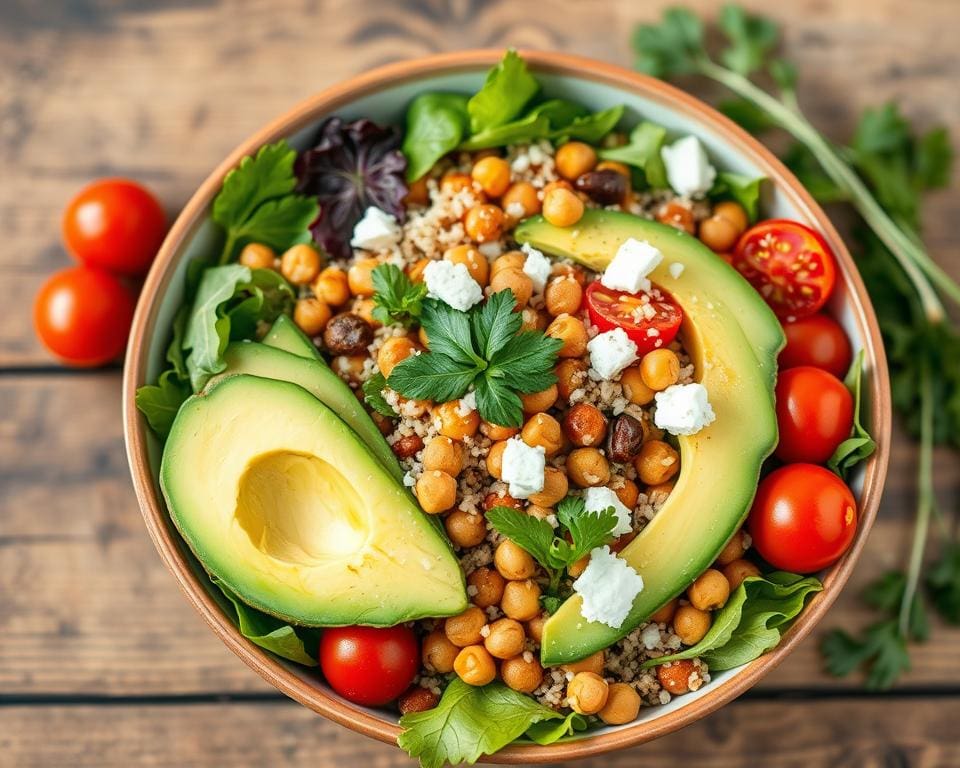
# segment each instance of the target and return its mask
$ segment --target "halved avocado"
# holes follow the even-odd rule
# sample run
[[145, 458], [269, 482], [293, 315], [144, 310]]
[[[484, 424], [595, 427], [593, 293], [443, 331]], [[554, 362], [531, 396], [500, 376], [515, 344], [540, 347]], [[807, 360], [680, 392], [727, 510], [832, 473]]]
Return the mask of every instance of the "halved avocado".
[[159, 480], [175, 525], [205, 567], [251, 606], [295, 624], [315, 626], [364, 625], [387, 626], [419, 618], [455, 615], [468, 606], [462, 571], [450, 549], [400, 483], [391, 477], [362, 441], [325, 405], [296, 384], [246, 375], [234, 375], [186, 401], [177, 416], [164, 449]]
[[[643, 578], [644, 588], [637, 597], [628, 618], [618, 630], [581, 616], [581, 598], [575, 595], [566, 601], [544, 626], [541, 654], [545, 666], [579, 660], [619, 640], [688, 586], [714, 560], [747, 515], [755, 493], [761, 466], [776, 444], [778, 435], [773, 395], [777, 355], [785, 342], [779, 321], [751, 286], [733, 269], [696, 240], [664, 226], [627, 214], [589, 210], [575, 227], [556, 228], [539, 217], [522, 223], [515, 231], [515, 238], [553, 255], [564, 255], [601, 272], [623, 241], [630, 237], [651, 242], [665, 254], [662, 264], [650, 275], [652, 281], [668, 290], [685, 312], [681, 338], [694, 364], [696, 380], [705, 386], [717, 420], [693, 436], [680, 436], [681, 469], [672, 493], [657, 515], [620, 554]], [[684, 266], [678, 278], [670, 273], [672, 263]]]
[[319, 351], [307, 336], [288, 315], [279, 315], [261, 342], [267, 346], [281, 350], [297, 356], [326, 364]]

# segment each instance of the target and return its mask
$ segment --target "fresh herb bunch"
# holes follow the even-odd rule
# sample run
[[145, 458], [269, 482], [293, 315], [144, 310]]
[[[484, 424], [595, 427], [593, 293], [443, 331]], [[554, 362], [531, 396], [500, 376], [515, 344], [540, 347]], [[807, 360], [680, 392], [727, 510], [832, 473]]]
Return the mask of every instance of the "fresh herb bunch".
[[[857, 639], [838, 631], [826, 636], [823, 647], [828, 669], [839, 676], [861, 667], [868, 669], [867, 686], [888, 688], [909, 665], [908, 642], [927, 638], [924, 596], [919, 590], [925, 580], [932, 606], [950, 623], [960, 623], [960, 546], [935, 506], [931, 455], [934, 443], [960, 444], [960, 332], [947, 316], [941, 296], [960, 304], [960, 286], [939, 267], [925, 250], [919, 236], [921, 193], [947, 185], [953, 156], [946, 129], [939, 127], [919, 136], [893, 104], [865, 111], [848, 146], [836, 145], [820, 134], [802, 113], [796, 95], [797, 69], [790, 63], [772, 56], [780, 39], [776, 23], [730, 4], [722, 9], [717, 23], [728, 42], [717, 60], [708, 55], [702, 22], [687, 9], [668, 9], [659, 25], [639, 25], [634, 36], [638, 69], [663, 78], [699, 73], [725, 86], [739, 98], [721, 104], [719, 108], [754, 134], [780, 128], [797, 140], [784, 154], [785, 161], [820, 203], [848, 202], [863, 220], [856, 232], [858, 265], [877, 309], [887, 349], [896, 410], [920, 443], [917, 516], [907, 570], [888, 574], [868, 588], [866, 602], [886, 615]], [[939, 559], [922, 575], [931, 519], [938, 520], [941, 543]], [[776, 94], [750, 79], [754, 75], [766, 76], [776, 87]]]
[[389, 387], [405, 397], [445, 402], [463, 397], [470, 388], [474, 388], [479, 414], [485, 421], [502, 426], [520, 426], [522, 422], [522, 405], [518, 395], [542, 391], [557, 382], [553, 370], [562, 342], [537, 331], [521, 331], [522, 315], [515, 308], [515, 299], [512, 291], [504, 290], [490, 296], [488, 300], [466, 312], [459, 311], [438, 300], [428, 298], [422, 301], [420, 320], [429, 340], [429, 351], [405, 359], [394, 368], [386, 382]]

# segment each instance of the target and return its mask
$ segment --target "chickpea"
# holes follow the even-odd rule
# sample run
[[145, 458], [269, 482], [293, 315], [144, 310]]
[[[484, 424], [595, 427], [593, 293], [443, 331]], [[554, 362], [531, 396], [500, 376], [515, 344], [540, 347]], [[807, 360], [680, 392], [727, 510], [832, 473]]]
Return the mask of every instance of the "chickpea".
[[398, 397], [400, 409], [405, 416], [409, 416], [413, 418], [420, 418], [424, 415], [433, 407], [433, 403], [428, 400], [422, 400], [410, 399], [400, 396]]
[[569, 487], [567, 476], [563, 471], [555, 467], [547, 466], [544, 472], [544, 487], [540, 492], [530, 495], [527, 500], [533, 504], [544, 507], [552, 507], [566, 497]]
[[501, 199], [501, 204], [507, 217], [512, 221], [517, 221], [539, 213], [541, 208], [541, 204], [536, 189], [530, 182], [520, 181], [511, 185], [503, 195]]
[[464, 461], [464, 451], [461, 443], [443, 435], [437, 435], [425, 447], [422, 459], [425, 470], [430, 471], [441, 471], [454, 477], [458, 476], [462, 470]]
[[555, 403], [558, 397], [558, 391], [555, 384], [542, 391], [533, 393], [519, 395], [524, 413], [533, 413], [544, 412], [550, 409]]
[[464, 219], [464, 226], [467, 236], [478, 243], [483, 243], [497, 240], [502, 233], [505, 222], [503, 210], [494, 204], [480, 204], [469, 209]]
[[475, 686], [482, 686], [491, 682], [496, 676], [496, 665], [492, 657], [482, 645], [472, 645], [462, 649], [455, 659], [454, 669], [463, 682]]
[[730, 590], [728, 581], [720, 571], [711, 568], [702, 573], [687, 590], [687, 596], [693, 606], [701, 610], [708, 611], [716, 610], [722, 607], [729, 597]]
[[549, 315], [541, 310], [534, 309], [530, 307], [522, 309], [522, 318], [521, 331], [531, 330], [544, 331], [548, 325], [550, 321]]
[[522, 654], [503, 661], [500, 670], [502, 678], [505, 684], [512, 689], [522, 693], [530, 694], [539, 687], [543, 679], [543, 669], [538, 660], [531, 655]]
[[318, 298], [311, 297], [297, 300], [293, 316], [295, 324], [308, 336], [313, 337], [320, 335], [332, 316], [332, 312], [329, 306]]
[[460, 614], [447, 618], [444, 623], [444, 631], [448, 641], [461, 648], [482, 643], [484, 638], [481, 631], [487, 622], [487, 617], [483, 610], [476, 606], [470, 606]]
[[623, 478], [622, 485], [614, 490], [620, 502], [626, 507], [631, 510], [636, 506], [639, 498], [639, 489], [636, 483], [628, 478]]
[[543, 629], [548, 617], [546, 614], [539, 614], [525, 623], [526, 631], [528, 636], [537, 643], [541, 643], [543, 633]]
[[337, 267], [330, 266], [321, 271], [311, 288], [317, 297], [331, 306], [340, 307], [350, 299], [350, 291], [346, 272]]
[[416, 352], [416, 347], [410, 339], [404, 336], [388, 338], [380, 348], [377, 355], [377, 364], [383, 376], [389, 377], [395, 366]]
[[695, 669], [693, 662], [689, 660], [682, 660], [662, 665], [657, 668], [657, 678], [663, 688], [673, 695], [685, 694], [690, 690], [689, 681]]
[[497, 547], [494, 554], [494, 564], [497, 570], [506, 580], [521, 580], [528, 579], [533, 576], [536, 570], [535, 562], [530, 554], [510, 539], [504, 539]]
[[588, 403], [577, 403], [570, 408], [564, 416], [563, 427], [564, 434], [575, 446], [587, 447], [601, 444], [606, 435], [607, 427], [607, 420], [599, 409]]
[[544, 185], [541, 191], [541, 199], [554, 190], [560, 189], [572, 192], [574, 191], [573, 185], [569, 181], [563, 179], [552, 181]]
[[400, 697], [397, 702], [399, 711], [401, 715], [433, 709], [437, 705], [439, 698], [436, 694], [429, 690], [418, 685], [413, 687], [402, 695]]
[[308, 284], [316, 278], [320, 270], [321, 261], [319, 252], [308, 244], [302, 243], [293, 246], [282, 254], [280, 268], [281, 274], [292, 284], [296, 286]]
[[582, 488], [601, 486], [606, 485], [610, 480], [610, 471], [609, 462], [597, 448], [576, 448], [568, 455], [566, 466], [567, 474], [572, 482]]
[[580, 358], [585, 354], [588, 340], [586, 328], [581, 320], [569, 314], [561, 314], [552, 321], [545, 332], [547, 336], [559, 339], [563, 342], [563, 346], [557, 353], [560, 358]]
[[656, 213], [656, 219], [661, 223], [666, 224], [692, 235], [695, 230], [695, 222], [692, 210], [686, 205], [677, 201], [671, 201], [661, 206]]
[[502, 460], [503, 454], [508, 444], [508, 440], [503, 440], [493, 444], [489, 450], [485, 462], [488, 473], [493, 477], [497, 479], [502, 479]]
[[693, 646], [703, 638], [711, 626], [711, 618], [709, 613], [698, 609], [690, 605], [682, 605], [676, 609], [673, 619], [673, 630], [680, 638], [683, 645]]
[[649, 388], [655, 391], [661, 391], [674, 384], [679, 380], [680, 370], [680, 362], [676, 353], [669, 349], [661, 348], [647, 353], [642, 358], [639, 365], [642, 380]]
[[651, 499], [661, 494], [665, 499], [672, 491], [675, 484], [671, 481], [660, 483], [661, 484], [652, 485], [647, 488], [647, 496]]
[[597, 714], [605, 705], [609, 694], [609, 685], [601, 676], [592, 672], [580, 672], [568, 683], [566, 694], [569, 706], [576, 712], [583, 715]]
[[269, 246], [259, 243], [248, 243], [241, 251], [238, 259], [239, 263], [251, 269], [273, 269], [276, 261], [276, 254]]
[[643, 406], [653, 402], [656, 392], [645, 384], [639, 366], [631, 366], [624, 370], [621, 376], [621, 384], [623, 388], [624, 394], [631, 403]]
[[729, 251], [736, 243], [740, 235], [734, 222], [722, 216], [714, 215], [700, 222], [698, 235], [700, 240], [708, 247], [715, 252], [722, 253]]
[[493, 156], [488, 156], [482, 158], [475, 163], [471, 171], [471, 177], [489, 197], [499, 197], [504, 194], [510, 185], [510, 179], [511, 171], [509, 163], [501, 157]]
[[537, 413], [528, 420], [521, 431], [521, 437], [526, 444], [532, 447], [543, 447], [547, 457], [551, 457], [557, 454], [563, 446], [563, 436], [561, 427], [555, 418], [545, 413]]
[[436, 514], [447, 510], [454, 506], [456, 500], [457, 482], [454, 477], [442, 471], [436, 470], [432, 471], [424, 471], [418, 479], [415, 486], [417, 498], [423, 511], [429, 514]]
[[422, 645], [422, 659], [424, 667], [429, 671], [445, 674], [453, 671], [453, 664], [459, 650], [447, 637], [443, 630], [432, 630], [424, 639]]
[[437, 406], [434, 413], [435, 417], [440, 419], [439, 434], [458, 440], [475, 435], [479, 427], [479, 413], [475, 410], [470, 410], [464, 416], [459, 400], [452, 400]]
[[609, 685], [609, 690], [606, 704], [598, 713], [602, 721], [609, 725], [617, 725], [629, 723], [637, 718], [641, 704], [640, 696], [633, 687], [626, 683], [614, 683]]
[[486, 608], [493, 605], [498, 605], [502, 598], [506, 580], [494, 569], [485, 566], [475, 569], [466, 579], [468, 587], [475, 587], [476, 593], [472, 598], [473, 603], [480, 608]]
[[526, 510], [527, 514], [540, 520], [545, 520], [550, 516], [555, 514], [555, 509], [548, 507], [544, 507], [534, 504], [529, 504]]
[[578, 312], [582, 302], [583, 290], [579, 283], [572, 277], [561, 276], [551, 279], [545, 290], [545, 305], [549, 314], [555, 317], [564, 314], [573, 315]]
[[554, 188], [544, 193], [542, 208], [544, 218], [554, 226], [565, 227], [574, 225], [582, 218], [585, 208], [583, 201], [573, 192], [562, 188]]
[[448, 249], [444, 252], [443, 259], [448, 262], [465, 264], [471, 276], [481, 287], [485, 287], [489, 282], [490, 265], [486, 257], [471, 245], [463, 244]]
[[753, 563], [744, 559], [737, 559], [725, 565], [722, 572], [728, 582], [730, 591], [736, 590], [746, 578], [760, 575], [760, 569]]
[[582, 386], [586, 379], [587, 364], [582, 360], [568, 358], [560, 360], [555, 369], [555, 374], [558, 380], [557, 384], [559, 397], [568, 402], [573, 391]]
[[540, 613], [540, 598], [541, 592], [540, 587], [533, 581], [529, 579], [521, 581], [508, 581], [504, 588], [504, 592], [501, 602], [501, 609], [507, 617], [523, 622], [532, 619]]
[[367, 298], [356, 298], [353, 303], [350, 310], [353, 314], [357, 315], [366, 321], [373, 329], [382, 327], [382, 324], [374, 317], [373, 312], [376, 306], [375, 302], [371, 299]]
[[581, 288], [585, 288], [587, 280], [586, 275], [583, 269], [575, 265], [560, 263], [553, 263], [550, 274], [554, 277], [565, 277], [574, 279], [579, 284]]
[[398, 458], [410, 458], [423, 449], [423, 440], [416, 434], [400, 436], [391, 446], [394, 453]]
[[336, 355], [331, 360], [331, 367], [341, 379], [354, 386], [358, 386], [361, 382], [361, 377], [363, 373], [366, 361], [368, 359], [366, 355]]
[[472, 177], [462, 172], [449, 172], [442, 177], [440, 187], [441, 191], [449, 195], [454, 195], [465, 190], [470, 190], [477, 194], [481, 194], [474, 183]]
[[569, 141], [556, 149], [555, 160], [557, 170], [562, 177], [570, 181], [594, 169], [598, 160], [596, 152], [590, 145], [579, 141]]
[[454, 544], [463, 548], [476, 546], [483, 542], [487, 533], [486, 521], [483, 515], [470, 513], [462, 510], [455, 510], [444, 519], [445, 528], [449, 537]]
[[493, 441], [497, 441], [506, 440], [515, 435], [519, 432], [519, 428], [513, 427], [506, 427], [488, 422], [482, 420], [479, 431]]
[[375, 258], [364, 258], [357, 259], [347, 272], [348, 286], [352, 294], [356, 296], [369, 297], [373, 295], [374, 291], [372, 279], [372, 272], [381, 262]]
[[573, 562], [567, 569], [567, 573], [570, 578], [575, 579], [582, 575], [589, 563], [590, 559], [590, 555], [585, 555], [578, 560]]
[[408, 190], [403, 202], [410, 205], [426, 206], [429, 202], [429, 191], [427, 181], [429, 175], [425, 174], [416, 180], [408, 183]]
[[716, 564], [723, 566], [741, 558], [747, 549], [744, 533], [741, 529], [736, 532], [727, 543], [716, 559]]
[[492, 262], [490, 272], [491, 279], [501, 271], [507, 269], [515, 269], [522, 270], [526, 260], [526, 254], [518, 250], [513, 250], [505, 253]]
[[529, 301], [533, 293], [533, 284], [531, 278], [523, 272], [522, 268], [508, 267], [495, 272], [490, 281], [490, 295], [508, 289], [512, 291], [516, 300], [517, 307], [523, 308]]
[[582, 672], [588, 672], [599, 676], [603, 675], [605, 664], [605, 650], [600, 650], [578, 661], [562, 665], [562, 669], [575, 675]]
[[650, 621], [668, 625], [672, 622], [679, 603], [678, 599], [674, 598], [665, 604], [650, 616]]
[[746, 211], [743, 206], [734, 201], [723, 201], [716, 204], [713, 211], [713, 216], [723, 218], [731, 222], [736, 229], [738, 235], [743, 233], [749, 225], [749, 219]]
[[634, 467], [641, 481], [647, 485], [656, 485], [671, 479], [679, 470], [679, 456], [676, 450], [664, 441], [652, 440], [643, 444], [638, 455], [634, 460]]
[[525, 633], [522, 625], [514, 619], [502, 618], [492, 623], [489, 628], [489, 632], [483, 643], [490, 654], [496, 658], [503, 659], [509, 659], [523, 652], [525, 643]]
[[488, 512], [492, 509], [498, 507], [505, 507], [522, 511], [523, 507], [523, 502], [511, 496], [507, 493], [500, 494], [492, 492], [487, 494], [484, 500], [484, 510]]

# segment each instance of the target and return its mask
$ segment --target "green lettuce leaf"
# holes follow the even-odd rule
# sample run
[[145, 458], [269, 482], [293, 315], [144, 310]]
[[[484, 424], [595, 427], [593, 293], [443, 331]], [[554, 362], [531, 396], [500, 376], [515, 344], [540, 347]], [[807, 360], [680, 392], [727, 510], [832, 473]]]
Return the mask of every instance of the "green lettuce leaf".
[[876, 444], [861, 423], [861, 385], [864, 356], [864, 350], [860, 349], [845, 379], [845, 384], [852, 394], [854, 401], [854, 413], [853, 424], [850, 437], [840, 443], [828, 461], [827, 466], [841, 477], [846, 478], [852, 469], [876, 451]]
[[412, 182], [426, 174], [435, 163], [446, 154], [456, 148], [468, 129], [467, 98], [459, 94], [445, 93], [424, 93], [415, 98], [408, 108], [406, 116], [406, 128], [402, 150], [408, 161], [407, 179]]
[[539, 85], [527, 68], [526, 64], [516, 51], [512, 49], [507, 51], [502, 60], [489, 72], [482, 88], [467, 103], [471, 133], [476, 134], [491, 128], [503, 125], [517, 117], [539, 89]]

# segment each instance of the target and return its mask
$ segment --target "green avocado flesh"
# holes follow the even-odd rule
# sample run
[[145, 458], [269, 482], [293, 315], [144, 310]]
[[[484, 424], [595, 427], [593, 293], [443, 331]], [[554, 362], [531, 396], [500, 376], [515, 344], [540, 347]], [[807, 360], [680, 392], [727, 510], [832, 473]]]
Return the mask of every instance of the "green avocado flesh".
[[[566, 256], [601, 273], [626, 238], [649, 241], [665, 255], [650, 279], [671, 294], [685, 313], [680, 337], [697, 370], [695, 377], [706, 389], [717, 420], [693, 436], [679, 436], [681, 467], [674, 489], [656, 516], [619, 555], [643, 577], [644, 587], [620, 629], [587, 620], [581, 615], [581, 598], [574, 594], [544, 625], [541, 655], [544, 666], [572, 662], [607, 647], [630, 632], [671, 599], [685, 590], [713, 561], [745, 519], [753, 499], [763, 461], [775, 447], [778, 435], [773, 395], [777, 355], [785, 342], [779, 322], [754, 289], [732, 268], [694, 238], [666, 226], [626, 214], [591, 209], [574, 227], [556, 228], [539, 217], [524, 222], [515, 229], [515, 238], [554, 256]], [[674, 263], [684, 267], [678, 278], [669, 271]]]
[[297, 384], [246, 375], [233, 375], [186, 401], [178, 413], [164, 450], [159, 480], [175, 525], [203, 565], [249, 605], [295, 624], [315, 626], [366, 625], [387, 626], [425, 617], [456, 615], [468, 606], [463, 575], [448, 546], [400, 483], [396, 482], [360, 439], [324, 404]]
[[261, 342], [267, 346], [275, 348], [303, 358], [325, 363], [322, 356], [306, 334], [296, 326], [295, 322], [288, 315], [280, 315]]
[[242, 341], [229, 343], [223, 355], [228, 367], [210, 381], [209, 388], [230, 375], [245, 374], [288, 381], [301, 386], [334, 411], [361, 439], [396, 480], [402, 481], [403, 472], [395, 456], [387, 442], [350, 388], [323, 361], [310, 359], [260, 343]]

